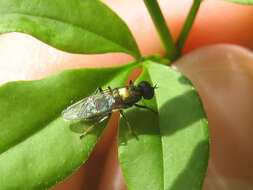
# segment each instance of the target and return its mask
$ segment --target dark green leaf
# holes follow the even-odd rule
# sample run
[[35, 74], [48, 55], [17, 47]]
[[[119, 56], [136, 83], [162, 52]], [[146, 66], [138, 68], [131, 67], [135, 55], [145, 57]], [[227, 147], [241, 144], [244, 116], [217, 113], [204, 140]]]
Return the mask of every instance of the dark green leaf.
[[240, 4], [251, 5], [253, 5], [253, 0], [226, 0], [228, 1]]
[[46, 43], [59, 49], [73, 53], [81, 53], [90, 54], [112, 52], [122, 52], [130, 54], [139, 59], [140, 55], [139, 50], [133, 37], [126, 24], [111, 10], [101, 2], [97, 0], [14, 0], [0, 0], [0, 33], [15, 32], [19, 32], [28, 33]]
[[144, 100], [139, 103], [148, 106], [159, 111], [158, 115], [152, 112], [144, 109], [132, 108], [126, 111], [126, 115], [129, 121], [137, 133], [138, 139], [130, 134], [123, 119], [120, 120], [119, 144], [119, 154], [120, 162], [127, 185], [129, 190], [142, 190], [144, 186], [146, 190], [152, 190], [156, 189], [163, 190], [201, 190], [206, 171], [209, 155], [209, 135], [208, 124], [202, 104], [198, 94], [190, 82], [183, 75], [169, 67], [149, 61], [144, 64], [143, 72], [136, 82], [144, 80], [149, 81], [154, 85], [157, 83], [158, 87], [155, 91], [155, 97], [151, 100]]
[[[57, 183], [65, 178], [75, 171], [87, 159], [103, 130], [103, 127], [98, 127], [82, 139], [80, 140], [80, 134], [71, 130], [73, 123], [64, 121], [61, 116], [61, 111], [71, 104], [71, 101], [76, 101], [92, 94], [98, 86], [105, 87], [110, 84], [113, 87], [124, 84], [129, 74], [135, 66], [135, 64], [130, 64], [125, 66], [99, 69], [81, 69], [64, 71], [42, 80], [26, 82], [12, 82], [0, 86], [0, 175], [0, 189], [45, 189]], [[81, 125], [88, 127], [85, 123]]]

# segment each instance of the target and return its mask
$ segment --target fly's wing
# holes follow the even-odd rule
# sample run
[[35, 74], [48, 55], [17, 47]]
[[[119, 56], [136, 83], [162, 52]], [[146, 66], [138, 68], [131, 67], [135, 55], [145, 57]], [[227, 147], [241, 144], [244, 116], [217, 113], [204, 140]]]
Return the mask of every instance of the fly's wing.
[[99, 94], [95, 94], [84, 99], [83, 99], [76, 103], [70, 106], [65, 110], [62, 113], [64, 120], [68, 120], [87, 119], [92, 118], [98, 116], [100, 116], [112, 111], [114, 107], [115, 101], [112, 95], [106, 91], [103, 92], [105, 93]]
[[62, 115], [64, 120], [71, 120], [84, 119], [81, 113], [85, 110], [86, 104], [88, 103], [89, 97], [88, 97], [86, 98], [85, 98], [77, 102], [70, 106], [66, 109], [62, 111]]

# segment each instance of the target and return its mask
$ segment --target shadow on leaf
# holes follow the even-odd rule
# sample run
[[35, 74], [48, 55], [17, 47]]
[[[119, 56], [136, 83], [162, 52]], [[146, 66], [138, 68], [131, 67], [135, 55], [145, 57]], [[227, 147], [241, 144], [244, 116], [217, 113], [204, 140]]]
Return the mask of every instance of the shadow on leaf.
[[186, 166], [183, 170], [174, 181], [172, 185], [168, 188], [165, 189], [168, 190], [185, 190], [183, 189], [192, 190], [201, 189], [203, 184], [204, 179], [206, 175], [207, 164], [209, 156], [202, 156], [205, 155], [209, 155], [209, 142], [207, 141], [201, 141], [196, 145], [188, 162]]
[[[181, 95], [171, 99], [164, 103], [159, 109], [159, 113], [156, 114], [148, 110], [145, 110], [133, 107], [125, 111], [128, 120], [137, 135], [147, 134], [148, 135], [158, 135], [167, 136], [172, 134], [189, 126], [195, 122], [205, 119], [205, 114], [202, 108], [202, 104], [196, 91], [192, 90]], [[121, 117], [120, 122], [120, 132], [119, 143], [124, 142], [121, 140], [129, 140], [135, 137], [130, 133], [124, 120]], [[153, 107], [151, 106], [147, 104], [147, 106]]]
[[[69, 122], [69, 126], [70, 130], [81, 135], [82, 134], [91, 126], [98, 120], [95, 119], [93, 120], [84, 120], [70, 121], [66, 121]], [[92, 134], [96, 136], [100, 136], [102, 132], [106, 126], [109, 120], [110, 119], [108, 119], [103, 122], [99, 124], [95, 125], [95, 127], [90, 131], [86, 134], [88, 135]]]
[[202, 104], [198, 95], [196, 91], [195, 90], [191, 90], [164, 103], [159, 110], [159, 125], [162, 126], [161, 129], [161, 133], [164, 135], [172, 135], [172, 134], [189, 126], [196, 122], [206, 118], [205, 114], [202, 108]]

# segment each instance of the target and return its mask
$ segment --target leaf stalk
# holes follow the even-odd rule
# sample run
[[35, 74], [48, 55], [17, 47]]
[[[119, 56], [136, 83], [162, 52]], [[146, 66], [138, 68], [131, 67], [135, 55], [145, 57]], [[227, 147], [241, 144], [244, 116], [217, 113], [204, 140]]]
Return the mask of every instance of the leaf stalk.
[[188, 36], [193, 24], [195, 19], [201, 3], [204, 0], [194, 0], [194, 1], [186, 20], [181, 31], [176, 43], [177, 48], [179, 52], [179, 56], [183, 55], [182, 54], [182, 51]]
[[176, 45], [173, 40], [172, 36], [166, 23], [164, 16], [163, 16], [157, 0], [143, 0], [151, 16], [153, 22], [156, 28], [163, 46], [168, 58], [172, 61], [174, 61], [178, 56], [178, 51]]

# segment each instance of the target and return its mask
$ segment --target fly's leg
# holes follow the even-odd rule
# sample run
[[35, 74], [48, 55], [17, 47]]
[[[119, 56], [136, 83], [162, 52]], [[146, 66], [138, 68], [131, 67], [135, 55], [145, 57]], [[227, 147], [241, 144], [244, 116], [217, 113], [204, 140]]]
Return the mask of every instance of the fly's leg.
[[80, 135], [80, 139], [81, 139], [86, 135], [96, 126], [101, 123], [105, 120], [109, 118], [111, 114], [110, 114], [108, 115], [107, 115], [103, 117], [88, 128], [84, 131], [82, 135]]
[[100, 93], [103, 94], [104, 93], [101, 87], [98, 88]]
[[107, 88], [109, 89], [110, 93], [112, 93], [112, 89], [109, 85]]
[[136, 107], [144, 109], [147, 109], [155, 113], [156, 113], [158, 112], [149, 107], [137, 104], [134, 104]]
[[120, 113], [123, 118], [125, 121], [131, 133], [134, 137], [136, 137], [137, 140], [138, 138], [130, 124], [128, 120], [124, 114], [122, 110], [120, 110]]
[[133, 85], [133, 81], [131, 79], [129, 82], [130, 85]]
[[102, 95], [103, 93], [103, 91], [101, 87], [98, 87], [95, 92], [96, 95], [99, 91]]

